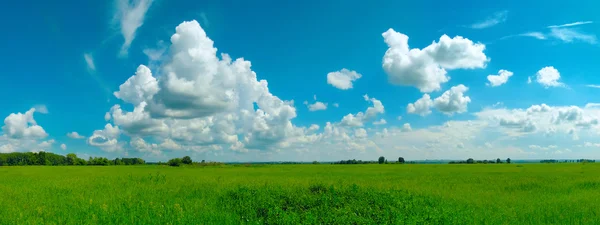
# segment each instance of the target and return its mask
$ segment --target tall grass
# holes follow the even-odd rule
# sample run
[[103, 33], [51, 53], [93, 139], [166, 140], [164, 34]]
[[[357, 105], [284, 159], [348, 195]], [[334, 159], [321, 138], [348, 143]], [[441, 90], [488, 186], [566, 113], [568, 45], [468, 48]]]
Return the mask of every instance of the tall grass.
[[600, 224], [600, 211], [596, 210], [600, 202], [600, 164], [560, 164], [546, 165], [538, 164], [518, 165], [504, 164], [500, 165], [293, 165], [194, 167], [144, 166], [98, 167], [0, 167], [0, 224], [244, 224], [513, 224]]

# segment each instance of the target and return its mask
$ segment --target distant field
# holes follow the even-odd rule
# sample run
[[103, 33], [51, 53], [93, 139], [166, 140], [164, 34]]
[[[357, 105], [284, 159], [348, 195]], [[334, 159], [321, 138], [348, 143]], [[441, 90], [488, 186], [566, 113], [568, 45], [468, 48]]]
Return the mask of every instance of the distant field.
[[31, 167], [0, 167], [0, 224], [241, 224], [461, 224], [600, 224], [600, 164], [550, 164], [452, 165], [394, 165], [290, 165], [202, 167], [198, 168], [185, 167], [179, 168], [159, 166], [55, 167], [49, 166]]

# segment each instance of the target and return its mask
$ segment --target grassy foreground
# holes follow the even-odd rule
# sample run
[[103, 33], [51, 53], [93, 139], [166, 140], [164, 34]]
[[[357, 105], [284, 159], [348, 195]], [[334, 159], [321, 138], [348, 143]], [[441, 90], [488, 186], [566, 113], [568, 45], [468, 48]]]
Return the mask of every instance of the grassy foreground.
[[600, 164], [503, 164], [499, 165], [306, 165], [234, 166], [193, 168], [178, 168], [157, 166], [83, 167], [52, 167], [48, 166], [12, 167], [0, 167], [0, 224], [269, 224], [600, 224]]

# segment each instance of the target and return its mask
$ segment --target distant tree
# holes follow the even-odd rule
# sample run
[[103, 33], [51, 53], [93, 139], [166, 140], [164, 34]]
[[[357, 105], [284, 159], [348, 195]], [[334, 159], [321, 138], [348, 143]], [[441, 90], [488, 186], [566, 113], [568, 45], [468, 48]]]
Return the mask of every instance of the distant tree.
[[507, 158], [506, 161], [506, 163], [510, 164], [511, 163], [511, 159], [509, 158]]
[[470, 159], [467, 159], [466, 163], [467, 161], [467, 164], [473, 164], [474, 163], [474, 159], [472, 158], [468, 158]]
[[502, 163], [501, 159], [499, 158], [497, 158], [496, 163], [500, 164], [501, 163]]
[[77, 158], [76, 154], [72, 153], [68, 154], [67, 155], [67, 165], [76, 165]]
[[205, 161], [206, 160], [201, 160], [201, 164], [202, 162], [204, 165]]
[[317, 161], [313, 161], [312, 164], [321, 164]]
[[378, 163], [381, 164], [385, 163], [385, 157], [381, 156], [380, 156], [378, 160]]
[[192, 164], [192, 159], [188, 156], [184, 156], [182, 159], [182, 163], [185, 164]]
[[403, 157], [399, 157], [398, 162], [399, 163], [403, 164], [404, 162], [405, 164], [405, 159]]
[[168, 161], [168, 165], [170, 166], [174, 166], [177, 167], [181, 166], [182, 162], [182, 159], [180, 158], [173, 158], [175, 159], [171, 159]]

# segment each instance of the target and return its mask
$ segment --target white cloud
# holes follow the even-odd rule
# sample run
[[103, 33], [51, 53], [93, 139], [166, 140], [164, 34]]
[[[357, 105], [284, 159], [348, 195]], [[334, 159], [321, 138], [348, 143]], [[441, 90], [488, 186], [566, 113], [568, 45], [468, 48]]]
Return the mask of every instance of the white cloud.
[[553, 87], [561, 87], [565, 85], [559, 81], [561, 76], [558, 70], [551, 66], [547, 66], [539, 70], [536, 74], [536, 82], [537, 82], [546, 88]]
[[118, 151], [122, 149], [122, 146], [119, 145], [118, 138], [121, 132], [118, 126], [114, 126], [114, 127], [110, 124], [106, 124], [103, 130], [95, 130], [91, 136], [86, 140], [89, 145], [98, 147], [105, 151], [110, 152]]
[[551, 28], [551, 31], [549, 35], [566, 43], [570, 43], [576, 41], [580, 41], [585, 42], [590, 44], [594, 44], [598, 41], [595, 35], [589, 34], [584, 33], [576, 29], [568, 28]]
[[315, 94], [314, 97], [315, 103], [311, 104], [308, 103], [308, 101], [305, 101], [304, 104], [307, 105], [308, 108], [310, 112], [314, 111], [327, 110], [327, 105], [329, 104], [318, 101], [316, 101], [317, 99]]
[[469, 89], [465, 86], [461, 84], [456, 86], [455, 86], [443, 93], [440, 97], [436, 98], [433, 102], [433, 106], [438, 110], [443, 113], [449, 115], [456, 113], [463, 113], [467, 111], [467, 104], [472, 101], [468, 96], [464, 96], [464, 93]]
[[333, 103], [332, 105], [337, 108], [339, 107], [339, 104], [337, 103]]
[[[131, 77], [124, 83], [119, 86], [119, 91], [113, 93], [116, 97], [125, 101], [132, 104], [137, 105], [148, 100], [159, 91], [158, 82], [153, 76], [149, 68], [141, 64], [137, 69], [136, 73]], [[105, 120], [110, 120], [109, 119], [105, 116]]]
[[5, 145], [0, 145], [0, 153], [8, 153], [15, 152], [15, 147], [11, 144], [3, 144]]
[[473, 43], [471, 40], [458, 36], [451, 38], [446, 35], [441, 36], [439, 42], [434, 42], [430, 45], [422, 49], [409, 49], [408, 40], [408, 36], [390, 29], [382, 34], [385, 42], [389, 48], [386, 52], [383, 58], [383, 67], [391, 83], [396, 85], [413, 86], [417, 88], [422, 92], [430, 92], [439, 90], [442, 84], [448, 82], [450, 78], [447, 74], [446, 69], [467, 69], [484, 68], [489, 59], [483, 52], [485, 49], [485, 45], [478, 43]]
[[[297, 116], [293, 101], [283, 101], [269, 91], [267, 80], [258, 80], [255, 72], [251, 70], [251, 63], [241, 58], [233, 60], [226, 54], [217, 55], [217, 50], [200, 25], [195, 21], [181, 23], [176, 29], [176, 33], [172, 36], [170, 50], [162, 59], [157, 77], [146, 66], [140, 65], [136, 73], [130, 78], [114, 93], [116, 97], [133, 106], [134, 110], [130, 112], [125, 111], [120, 105], [113, 106], [105, 119], [111, 119], [112, 123], [130, 137], [138, 137], [129, 146], [148, 150], [145, 146], [155, 146], [145, 153], [149, 153], [167, 146], [174, 149], [197, 151], [218, 151], [224, 147], [241, 152], [251, 149], [275, 149], [280, 144], [286, 144], [288, 139], [293, 139], [304, 134], [308, 130], [292, 125], [291, 120]], [[117, 139], [108, 137], [99, 131], [95, 131], [93, 136], [87, 139], [89, 144], [102, 147], [111, 146], [122, 146]], [[167, 140], [165, 144], [149, 143], [145, 137], [150, 137], [154, 140]], [[114, 147], [107, 150], [116, 150]]]
[[353, 82], [361, 78], [362, 76], [361, 74], [344, 68], [344, 69], [335, 72], [331, 72], [327, 74], [327, 83], [339, 89], [343, 90], [347, 90], [353, 88]]
[[374, 120], [373, 125], [383, 125], [387, 124], [387, 121], [386, 120], [382, 118], [383, 119], [377, 120], [379, 121], [375, 121]]
[[587, 84], [589, 85], [586, 85], [586, 87], [595, 88], [600, 88], [600, 85], [591, 84]]
[[4, 135], [10, 138], [17, 139], [28, 139], [26, 138], [38, 139], [47, 137], [48, 135], [42, 127], [38, 125], [34, 119], [33, 115], [36, 110], [34, 107], [23, 114], [21, 113], [12, 113], [4, 119], [4, 125], [2, 129]]
[[408, 123], [404, 123], [401, 130], [406, 132], [411, 131], [412, 131], [411, 125]]
[[316, 101], [318, 102], [312, 103], [314, 104], [309, 104], [307, 105], [309, 110], [309, 111], [313, 111], [326, 110], [327, 108], [327, 104], [322, 102]]
[[505, 22], [507, 18], [508, 11], [504, 10], [506, 11], [499, 11], [488, 17], [483, 21], [478, 22], [471, 25], [470, 28], [477, 29], [482, 29], [491, 27], [503, 22]]
[[407, 107], [407, 112], [413, 114], [419, 114], [417, 115], [425, 116], [431, 113], [430, 107], [431, 108], [433, 104], [433, 102], [428, 94], [424, 94], [422, 98], [418, 99], [415, 103], [409, 103]]
[[546, 27], [549, 28], [555, 28], [568, 27], [581, 25], [590, 24], [594, 22], [592, 21], [579, 21], [575, 22], [566, 24], [558, 25], [553, 25]]
[[50, 140], [41, 142], [37, 145], [38, 149], [30, 149], [33, 151], [47, 151], [55, 142], [55, 140], [53, 139]]
[[37, 113], [38, 112], [44, 114], [48, 114], [49, 112], [46, 106], [47, 105], [35, 105], [34, 107]]
[[488, 85], [494, 87], [499, 86], [507, 82], [509, 79], [513, 74], [513, 72], [506, 70], [499, 70], [498, 75], [488, 75], [487, 78], [489, 82]]
[[90, 53], [85, 53], [84, 56], [85, 61], [88, 69], [92, 71], [95, 71], [96, 69], [93, 57]]
[[355, 114], [348, 114], [341, 119], [340, 125], [344, 126], [357, 127], [362, 127], [364, 123], [373, 119], [379, 114], [383, 114], [385, 111], [383, 104], [378, 100], [374, 98], [370, 98], [367, 94], [362, 97], [367, 101], [372, 102], [373, 106], [368, 107], [365, 112], [359, 112]]
[[363, 128], [359, 128], [355, 130], [354, 135], [357, 138], [365, 138], [369, 135], [367, 135], [367, 131]]
[[64, 143], [60, 145], [60, 147], [62, 150], [66, 150], [67, 148], [66, 143], [65, 145]]
[[124, 39], [124, 43], [122, 46], [121, 51], [122, 55], [127, 53], [128, 49], [135, 37], [137, 29], [143, 25], [144, 19], [147, 12], [152, 3], [153, 0], [117, 0], [117, 8], [116, 13], [114, 17], [115, 21], [118, 20], [121, 33]]
[[519, 36], [531, 37], [535, 38], [539, 40], [543, 40], [547, 39], [545, 35], [543, 33], [539, 32], [528, 32], [526, 33], [520, 34]]
[[79, 134], [76, 132], [69, 132], [71, 133], [67, 133], [67, 135], [69, 138], [76, 139], [82, 139], [86, 137]]
[[402, 116], [397, 116], [396, 120], [397, 119], [398, 120], [402, 120]]

